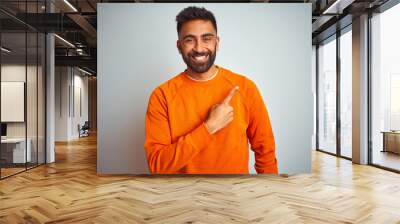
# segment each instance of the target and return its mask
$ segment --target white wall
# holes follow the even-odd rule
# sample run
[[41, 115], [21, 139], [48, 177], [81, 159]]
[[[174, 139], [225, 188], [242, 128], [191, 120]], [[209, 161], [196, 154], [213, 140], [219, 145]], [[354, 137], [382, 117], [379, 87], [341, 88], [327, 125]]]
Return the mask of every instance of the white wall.
[[24, 117], [25, 88], [25, 82], [6, 82], [2, 81], [1, 84], [1, 108], [5, 109], [1, 111], [1, 122], [24, 122], [25, 118]]
[[[1, 65], [1, 81], [4, 82], [22, 82], [26, 83], [26, 69], [28, 72], [28, 74], [32, 74], [33, 69], [37, 69], [30, 66], [26, 67], [24, 63], [24, 65], [15, 64]], [[23, 122], [8, 122], [7, 129], [7, 133], [9, 137], [21, 137], [25, 136], [25, 123]], [[2, 108], [1, 111], [7, 110], [7, 108]], [[24, 106], [22, 109], [24, 114]], [[2, 96], [2, 98], [6, 97], [8, 96]]]
[[[16, 64], [6, 64], [1, 66], [1, 81], [7, 82], [11, 82], [15, 81], [20, 82], [26, 82], [26, 74], [27, 74], [30, 87], [35, 86], [35, 88], [27, 88], [27, 107], [28, 132], [28, 136], [34, 132], [36, 136], [36, 121], [37, 117], [35, 112], [37, 107], [36, 100], [36, 66], [28, 66]], [[7, 137], [25, 137], [25, 130], [26, 122], [7, 122]], [[2, 110], [6, 110], [8, 108], [2, 108]]]
[[[77, 124], [83, 125], [84, 122], [88, 120], [88, 77], [75, 68], [69, 67], [56, 67], [55, 88], [55, 141], [67, 141], [79, 138]], [[79, 90], [81, 95], [80, 99], [82, 107], [82, 113], [79, 113], [79, 108], [75, 106], [79, 104], [78, 100]]]
[[[84, 74], [79, 71], [75, 69], [74, 81], [73, 86], [74, 84], [74, 91], [75, 96], [71, 96], [74, 98], [74, 103], [73, 101], [74, 106], [72, 109], [73, 112], [75, 109], [75, 113], [72, 113], [71, 126], [72, 127], [71, 132], [72, 138], [77, 138], [79, 137], [79, 133], [77, 128], [78, 124], [83, 125], [85, 121], [88, 121], [88, 77], [86, 76], [81, 76]], [[80, 112], [79, 107], [81, 107], [81, 111]]]
[[[118, 174], [125, 173], [149, 173], [144, 151], [144, 119], [149, 95], [154, 88], [182, 71], [186, 68], [176, 48], [177, 35], [175, 17], [187, 4], [111, 4], [98, 4], [98, 158], [98, 173]], [[221, 39], [219, 52], [217, 54], [216, 64], [247, 76], [257, 84], [263, 96], [268, 108], [275, 136], [280, 173], [299, 173], [311, 171], [311, 142], [313, 127], [313, 101], [311, 83], [311, 4], [257, 4], [198, 4], [214, 12], [218, 25], [218, 33]], [[251, 150], [250, 169], [253, 174], [254, 155]]]
[[55, 70], [55, 141], [68, 141], [68, 130], [69, 102], [68, 87], [70, 82], [68, 72], [68, 67], [56, 67]]

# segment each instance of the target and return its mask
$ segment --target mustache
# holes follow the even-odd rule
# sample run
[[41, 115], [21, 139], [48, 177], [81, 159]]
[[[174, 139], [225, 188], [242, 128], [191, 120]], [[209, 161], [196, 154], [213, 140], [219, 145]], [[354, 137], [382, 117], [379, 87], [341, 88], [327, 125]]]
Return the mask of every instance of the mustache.
[[188, 54], [188, 55], [192, 57], [202, 56], [206, 56], [211, 55], [211, 52], [210, 51], [204, 52], [196, 52], [194, 51]]

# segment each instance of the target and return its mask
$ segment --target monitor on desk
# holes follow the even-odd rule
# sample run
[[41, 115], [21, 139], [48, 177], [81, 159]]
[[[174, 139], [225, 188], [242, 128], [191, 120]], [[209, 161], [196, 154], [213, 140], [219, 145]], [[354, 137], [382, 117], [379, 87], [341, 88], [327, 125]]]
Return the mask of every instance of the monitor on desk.
[[5, 123], [1, 123], [1, 137], [4, 138], [7, 136], [7, 124]]

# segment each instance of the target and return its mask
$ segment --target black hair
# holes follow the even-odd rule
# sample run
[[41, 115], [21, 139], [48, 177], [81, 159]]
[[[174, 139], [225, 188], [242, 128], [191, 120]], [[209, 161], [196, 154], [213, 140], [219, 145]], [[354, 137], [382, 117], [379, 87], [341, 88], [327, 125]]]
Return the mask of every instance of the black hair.
[[181, 11], [176, 17], [177, 26], [177, 30], [178, 34], [179, 34], [184, 23], [189, 22], [187, 21], [197, 20], [197, 19], [210, 21], [213, 25], [216, 31], [217, 31], [217, 25], [216, 20], [212, 12], [207, 10], [203, 7], [201, 8], [194, 6], [189, 6]]

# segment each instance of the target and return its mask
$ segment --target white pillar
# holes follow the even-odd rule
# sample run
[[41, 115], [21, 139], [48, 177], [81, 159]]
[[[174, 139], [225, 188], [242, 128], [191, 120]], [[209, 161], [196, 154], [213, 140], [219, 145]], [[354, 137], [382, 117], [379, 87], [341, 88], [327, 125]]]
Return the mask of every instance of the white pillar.
[[[46, 70], [47, 68], [46, 75], [46, 135], [46, 163], [50, 163], [55, 162], [55, 146], [54, 142], [55, 126], [55, 47], [54, 34], [50, 33], [46, 35], [46, 63], [47, 61]], [[54, 12], [54, 7], [51, 1], [47, 1], [46, 7], [48, 8], [47, 12]]]
[[359, 164], [368, 164], [368, 15], [365, 14], [353, 20], [352, 29], [352, 64], [353, 62], [352, 71], [353, 76], [352, 79], [352, 93], [353, 94], [352, 107], [352, 162]]
[[55, 161], [55, 147], [54, 143], [55, 125], [55, 73], [54, 71], [55, 63], [54, 46], [55, 48], [54, 39], [54, 34], [47, 34], [46, 38], [48, 39], [46, 43], [47, 47], [46, 57], [47, 55], [47, 75], [46, 79], [47, 85], [47, 93], [46, 91], [47, 99], [47, 109], [46, 107], [47, 117], [46, 116], [47, 125], [46, 127], [47, 133], [46, 139], [47, 143], [46, 154], [47, 158], [46, 162], [51, 163]]

